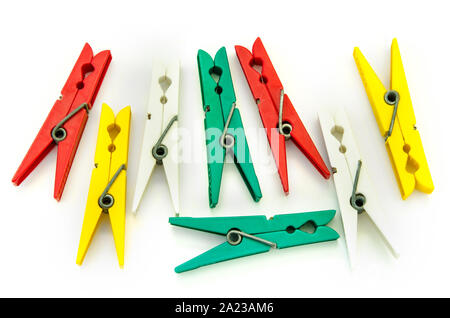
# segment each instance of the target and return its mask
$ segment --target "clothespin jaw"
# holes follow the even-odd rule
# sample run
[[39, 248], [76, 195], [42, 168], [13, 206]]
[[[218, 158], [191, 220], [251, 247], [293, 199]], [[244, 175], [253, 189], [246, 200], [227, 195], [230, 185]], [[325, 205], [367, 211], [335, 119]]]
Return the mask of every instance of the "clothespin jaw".
[[379, 127], [380, 132], [385, 139], [385, 143], [403, 200], [407, 198], [416, 189], [425, 193], [432, 193], [434, 187], [419, 133], [416, 127], [416, 120], [397, 41], [394, 38], [391, 48], [391, 83], [390, 90], [386, 89], [359, 49], [355, 47], [353, 55]]
[[291, 102], [287, 94], [286, 94], [270, 59], [264, 47], [260, 38], [256, 38], [251, 52], [243, 46], [235, 46], [236, 53], [258, 108], [279, 173], [283, 188], [285, 193], [289, 193], [288, 177], [285, 144], [285, 140], [292, 139], [295, 144], [308, 159], [324, 178], [329, 179], [330, 173]]
[[252, 197], [256, 202], [260, 200], [262, 196], [258, 180], [253, 165], [241, 118], [240, 111], [236, 107], [236, 100], [230, 71], [225, 47], [222, 47], [216, 54], [214, 61], [209, 54], [199, 49], [197, 57], [203, 104], [205, 115], [204, 123], [205, 127], [208, 164], [209, 190], [209, 201], [211, 209], [216, 206], [219, 198], [223, 167], [227, 150], [233, 153], [235, 163]]
[[103, 51], [94, 56], [91, 47], [86, 43], [70, 75], [61, 92], [61, 97], [55, 103], [15, 174], [12, 181], [15, 185], [20, 185], [23, 181], [45, 157], [55, 145], [58, 145], [54, 192], [54, 198], [59, 201], [62, 195], [73, 160], [88, 117], [88, 112], [92, 107], [111, 60], [111, 51]]
[[109, 216], [118, 258], [119, 264], [122, 268], [124, 261], [125, 221], [126, 193], [126, 175], [128, 155], [130, 122], [131, 116], [131, 108], [128, 106], [121, 110], [116, 117], [111, 109], [107, 104], [103, 104], [99, 128], [95, 157], [95, 168], [93, 169], [79, 245], [76, 263], [81, 266], [101, 217], [104, 214]]
[[[169, 218], [169, 224], [214, 233], [226, 236], [226, 242], [176, 267], [175, 271], [179, 273], [219, 262], [269, 251], [271, 247], [278, 248], [284, 248], [326, 241], [335, 240], [340, 237], [337, 232], [325, 225], [333, 219], [335, 213], [333, 210], [277, 215], [268, 220], [264, 215], [254, 216], [228, 217], [196, 218], [185, 217]], [[311, 234], [302, 229], [305, 224], [311, 224], [315, 230]]]
[[369, 178], [365, 167], [365, 163], [361, 157], [351, 128], [345, 112], [342, 108], [333, 116], [324, 112], [319, 112], [319, 119], [329, 158], [334, 172], [333, 176], [340, 209], [349, 259], [352, 267], [356, 264], [358, 224], [358, 215], [365, 212], [370, 218], [394, 256], [398, 256], [398, 250], [390, 228], [387, 216], [377, 205], [378, 200]]
[[163, 165], [176, 215], [179, 213], [179, 171], [178, 148], [178, 123], [180, 68], [179, 62], [163, 63], [159, 61], [153, 61], [152, 80], [149, 99], [143, 140], [141, 149], [141, 153], [135, 190], [133, 201], [133, 212], [136, 213], [150, 178], [153, 170], [156, 165]]

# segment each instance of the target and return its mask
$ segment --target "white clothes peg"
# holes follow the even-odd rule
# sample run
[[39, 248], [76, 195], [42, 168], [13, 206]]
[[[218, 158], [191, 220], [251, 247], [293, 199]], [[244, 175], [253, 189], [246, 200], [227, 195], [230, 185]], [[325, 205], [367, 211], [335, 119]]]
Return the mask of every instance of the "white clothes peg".
[[179, 213], [179, 166], [178, 143], [178, 123], [180, 68], [179, 62], [174, 62], [167, 64], [154, 61], [152, 69], [152, 77], [149, 100], [147, 110], [145, 128], [141, 151], [137, 178], [132, 207], [133, 212], [136, 213], [149, 180], [156, 165], [162, 165], [164, 168], [175, 213], [177, 216]]
[[368, 176], [364, 161], [361, 157], [351, 128], [345, 111], [342, 109], [333, 117], [328, 113], [323, 112], [319, 113], [319, 119], [328, 154], [332, 167], [334, 183], [339, 203], [348, 254], [350, 262], [350, 266], [354, 267], [356, 263], [356, 259], [358, 224], [358, 215], [362, 213], [366, 213], [376, 227], [389, 248], [396, 258], [398, 255], [397, 248], [390, 230], [389, 221], [377, 205], [377, 197]]

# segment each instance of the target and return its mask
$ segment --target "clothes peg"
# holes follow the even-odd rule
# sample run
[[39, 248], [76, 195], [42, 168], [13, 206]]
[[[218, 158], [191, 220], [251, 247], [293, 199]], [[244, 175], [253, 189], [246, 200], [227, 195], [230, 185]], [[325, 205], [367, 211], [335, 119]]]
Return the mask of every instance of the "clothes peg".
[[130, 106], [123, 108], [116, 117], [111, 109], [107, 104], [103, 104], [101, 115], [95, 155], [95, 167], [92, 172], [90, 185], [78, 251], [76, 263], [81, 266], [93, 236], [102, 216], [109, 216], [116, 248], [119, 264], [122, 268], [124, 261], [125, 219], [126, 195], [126, 175], [128, 155], [130, 122], [131, 116], [131, 110]]
[[109, 50], [101, 52], [94, 56], [91, 47], [86, 43], [72, 71], [61, 92], [61, 96], [55, 103], [45, 121], [11, 181], [18, 186], [24, 180], [45, 157], [56, 144], [58, 147], [54, 191], [54, 198], [59, 201], [62, 195], [69, 172], [82, 134], [88, 118], [88, 112], [92, 107], [111, 60], [111, 55]]
[[133, 202], [133, 212], [136, 213], [142, 197], [155, 165], [163, 165], [165, 171], [174, 208], [177, 216], [179, 212], [179, 177], [178, 154], [178, 119], [179, 97], [179, 76], [180, 70], [178, 61], [168, 65], [157, 62], [153, 62], [152, 80], [146, 118], [144, 136], [141, 149], [141, 154]]
[[233, 154], [234, 162], [240, 173], [251, 195], [256, 202], [260, 200], [262, 196], [258, 180], [252, 162], [245, 134], [239, 109], [236, 108], [236, 100], [225, 47], [222, 47], [216, 54], [214, 61], [209, 54], [199, 49], [197, 57], [203, 104], [205, 115], [204, 123], [205, 127], [208, 164], [209, 190], [209, 202], [211, 209], [217, 205], [219, 196], [224, 161], [227, 151]]
[[241, 46], [235, 46], [236, 53], [256, 103], [258, 106], [261, 119], [265, 128], [269, 143], [277, 166], [284, 192], [288, 195], [289, 189], [286, 156], [286, 148], [285, 141], [291, 138], [294, 143], [303, 153], [325, 179], [330, 178], [330, 173], [303, 124], [299, 116], [295, 110], [287, 94], [285, 94], [280, 80], [264, 47], [259, 36], [253, 44], [252, 52]]
[[388, 226], [388, 221], [384, 213], [377, 205], [378, 200], [367, 174], [364, 161], [360, 156], [355, 139], [348, 121], [345, 111], [341, 110], [333, 117], [328, 114], [323, 112], [319, 114], [319, 118], [321, 127], [330, 161], [332, 165], [334, 183], [339, 203], [342, 220], [350, 263], [352, 268], [356, 262], [357, 238], [358, 226], [358, 215], [365, 212], [370, 218], [394, 256], [398, 256], [396, 245], [392, 235]]
[[188, 217], [173, 217], [169, 219], [169, 224], [217, 234], [225, 236], [226, 242], [221, 244], [175, 268], [175, 272], [179, 273], [205, 266], [232, 259], [251, 255], [266, 252], [273, 248], [284, 248], [320, 242], [335, 240], [339, 238], [339, 234], [331, 228], [325, 225], [333, 219], [336, 210], [326, 210], [322, 211], [276, 215], [269, 220], [263, 215], [254, 216], [194, 218]]
[[397, 41], [393, 38], [391, 49], [391, 83], [390, 89], [386, 89], [357, 46], [354, 50], [353, 55], [370, 102], [381, 134], [385, 139], [385, 145], [398, 183], [402, 198], [406, 199], [416, 189], [425, 193], [433, 193], [434, 187], [419, 133], [416, 127], [416, 120]]

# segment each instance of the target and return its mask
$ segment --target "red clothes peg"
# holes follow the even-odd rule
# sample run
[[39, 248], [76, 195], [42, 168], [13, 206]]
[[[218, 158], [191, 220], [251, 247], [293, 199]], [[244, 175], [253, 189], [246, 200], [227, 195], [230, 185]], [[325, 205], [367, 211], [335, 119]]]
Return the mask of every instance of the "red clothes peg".
[[66, 83], [61, 92], [61, 96], [55, 103], [27, 153], [11, 181], [18, 186], [34, 169], [44, 158], [54, 146], [58, 145], [54, 192], [54, 198], [59, 201], [61, 197], [76, 151], [88, 117], [88, 112], [92, 106], [112, 58], [109, 50], [103, 51], [94, 56], [91, 47], [86, 43]]
[[[283, 87], [259, 36], [255, 41], [251, 52], [243, 46], [235, 46], [236, 53], [254, 98], [258, 106], [261, 119], [266, 130], [267, 135], [278, 170], [283, 188], [286, 194], [289, 192], [285, 141], [291, 139], [326, 180], [330, 177], [330, 173], [293, 106], [288, 96], [284, 92]], [[261, 71], [256, 70], [259, 67]]]

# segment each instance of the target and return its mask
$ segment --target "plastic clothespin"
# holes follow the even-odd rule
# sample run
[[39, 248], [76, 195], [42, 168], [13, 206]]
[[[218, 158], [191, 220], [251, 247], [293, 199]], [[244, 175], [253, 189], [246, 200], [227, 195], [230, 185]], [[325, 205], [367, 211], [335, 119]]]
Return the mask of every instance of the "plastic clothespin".
[[79, 142], [88, 118], [88, 113], [94, 103], [95, 99], [112, 58], [109, 50], [103, 51], [94, 56], [91, 47], [86, 43], [72, 71], [61, 92], [61, 96], [55, 103], [44, 123], [11, 181], [16, 185], [20, 185], [23, 181], [45, 157], [55, 145], [58, 145], [54, 192], [54, 198], [59, 201], [62, 195], [65, 185]]
[[133, 212], [137, 212], [142, 197], [154, 168], [156, 164], [163, 164], [174, 208], [177, 216], [179, 212], [179, 187], [178, 142], [178, 123], [180, 67], [178, 61], [167, 65], [158, 62], [153, 62], [152, 80], [147, 117], [142, 145], [136, 185], [133, 201]]
[[236, 100], [225, 47], [221, 47], [216, 54], [214, 61], [209, 54], [199, 49], [197, 57], [203, 104], [205, 114], [204, 125], [205, 125], [208, 165], [209, 189], [209, 203], [211, 208], [215, 207], [218, 202], [224, 162], [227, 151], [230, 151], [233, 155], [235, 163], [251, 195], [256, 202], [260, 200], [262, 195], [258, 180], [254, 169], [245, 134], [239, 109], [236, 108]]
[[393, 38], [391, 49], [391, 85], [389, 90], [386, 89], [357, 46], [354, 50], [353, 55], [379, 127], [380, 132], [385, 139], [385, 143], [400, 190], [402, 198], [406, 199], [415, 189], [427, 193], [433, 192], [434, 187], [419, 133], [416, 127], [416, 120], [397, 41]]
[[[188, 217], [174, 217], [169, 219], [169, 224], [219, 234], [225, 236], [227, 241], [188, 261], [175, 268], [175, 272], [179, 273], [205, 266], [232, 259], [251, 255], [266, 252], [273, 248], [284, 248], [320, 242], [335, 240], [339, 238], [339, 234], [331, 228], [325, 225], [333, 219], [336, 210], [326, 210], [322, 211], [276, 215], [269, 220], [263, 215], [254, 216], [194, 218]], [[306, 231], [306, 227], [311, 226], [313, 231]]]
[[125, 221], [126, 193], [126, 175], [128, 155], [130, 122], [131, 116], [131, 110], [130, 106], [123, 108], [116, 117], [111, 109], [107, 104], [103, 104], [102, 109], [95, 155], [95, 167], [92, 172], [90, 185], [78, 251], [76, 263], [81, 265], [99, 222], [102, 215], [108, 215], [110, 220], [118, 258], [119, 264], [122, 268], [124, 261]]
[[366, 212], [378, 230], [393, 254], [397, 257], [398, 254], [395, 242], [388, 226], [388, 221], [385, 216], [383, 211], [377, 205], [378, 200], [365, 169], [364, 162], [359, 153], [356, 142], [347, 118], [345, 111], [341, 110], [333, 117], [329, 114], [324, 112], [319, 114], [319, 118], [321, 127], [329, 157], [333, 168], [333, 177], [340, 208], [341, 215], [344, 229], [347, 248], [351, 267], [353, 267], [356, 261], [358, 222], [358, 214]]
[[288, 195], [289, 191], [285, 141], [291, 138], [295, 144], [303, 153], [326, 180], [330, 177], [330, 173], [292, 104], [281, 83], [260, 38], [257, 38], [253, 45], [252, 52], [241, 46], [235, 46], [236, 53], [258, 108], [279, 173], [284, 192]]

